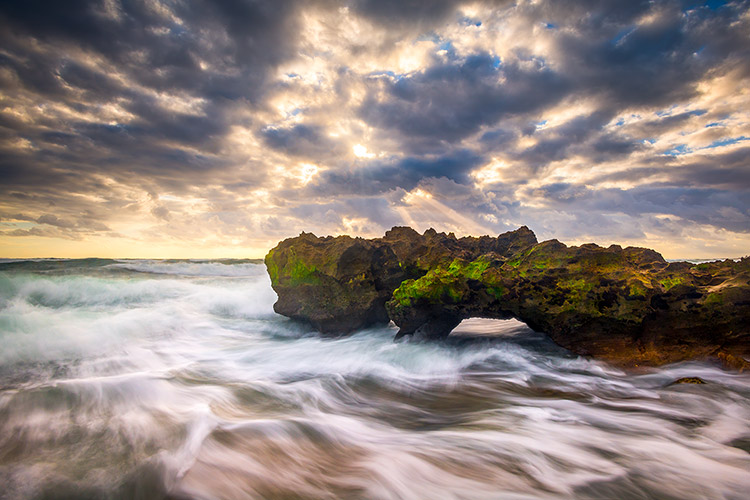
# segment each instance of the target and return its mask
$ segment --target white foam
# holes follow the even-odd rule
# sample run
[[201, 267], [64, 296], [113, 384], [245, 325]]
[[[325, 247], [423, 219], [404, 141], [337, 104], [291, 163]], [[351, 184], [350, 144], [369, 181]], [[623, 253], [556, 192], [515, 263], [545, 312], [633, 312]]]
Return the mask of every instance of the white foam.
[[[220, 275], [209, 267], [183, 272], [194, 263], [135, 263], [169, 267], [168, 274], [58, 275], [7, 274], [0, 283], [0, 448], [16, 451], [0, 468], [11, 498], [38, 496], [64, 482], [82, 490], [96, 486], [107, 493], [144, 467], [151, 467], [171, 492], [197, 498], [304, 496], [319, 498], [595, 498], [599, 497], [740, 498], [750, 486], [750, 455], [730, 444], [750, 435], [750, 375], [725, 372], [707, 363], [685, 363], [636, 375], [599, 363], [559, 352], [525, 334], [522, 345], [512, 337], [441, 343], [393, 342], [394, 328], [371, 329], [342, 339], [325, 339], [272, 313], [275, 297], [263, 267], [249, 263], [255, 274]], [[709, 384], [669, 386], [670, 381], [686, 376], [700, 376]], [[34, 492], [23, 486], [33, 477]]]

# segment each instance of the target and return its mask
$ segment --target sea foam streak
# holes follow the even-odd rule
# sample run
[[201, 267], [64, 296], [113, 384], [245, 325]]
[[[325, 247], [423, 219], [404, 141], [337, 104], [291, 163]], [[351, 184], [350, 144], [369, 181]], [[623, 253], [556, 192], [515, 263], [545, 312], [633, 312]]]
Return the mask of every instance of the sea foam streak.
[[[492, 338], [492, 324], [465, 325], [447, 343], [393, 343], [393, 328], [370, 329], [342, 339], [326, 339], [273, 313], [274, 295], [263, 266], [246, 261], [88, 261], [0, 262], [0, 484], [5, 485], [0, 498], [258, 498], [477, 499], [598, 498], [741, 499], [750, 487], [750, 377], [703, 363], [685, 363], [635, 374], [571, 355], [522, 325], [507, 323], [499, 328], [504, 337]], [[683, 376], [700, 376], [706, 385], [668, 385]]]

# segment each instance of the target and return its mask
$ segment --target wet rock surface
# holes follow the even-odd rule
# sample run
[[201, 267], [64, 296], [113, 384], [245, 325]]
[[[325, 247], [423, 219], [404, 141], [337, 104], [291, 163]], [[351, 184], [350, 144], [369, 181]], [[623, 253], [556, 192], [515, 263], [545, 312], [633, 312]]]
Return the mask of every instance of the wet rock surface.
[[683, 377], [678, 379], [677, 379], [667, 385], [667, 387], [675, 385], [686, 384], [703, 385], [707, 383], [699, 377]]
[[317, 237], [309, 233], [282, 241], [265, 258], [273, 288], [280, 297], [274, 307], [277, 313], [306, 322], [325, 334], [338, 335], [392, 320], [400, 328], [397, 338], [410, 335], [423, 339], [444, 339], [464, 318], [477, 317], [505, 319], [517, 318], [535, 330], [547, 333], [554, 342], [578, 354], [604, 359], [620, 365], [656, 365], [683, 360], [715, 357], [731, 368], [744, 370], [750, 350], [750, 258], [695, 264], [685, 262], [669, 263], [658, 253], [650, 249], [612, 245], [606, 248], [591, 243], [571, 248], [555, 240], [538, 243], [534, 233], [525, 227], [496, 236], [458, 238], [429, 229], [422, 235], [408, 227], [395, 227], [381, 238]]

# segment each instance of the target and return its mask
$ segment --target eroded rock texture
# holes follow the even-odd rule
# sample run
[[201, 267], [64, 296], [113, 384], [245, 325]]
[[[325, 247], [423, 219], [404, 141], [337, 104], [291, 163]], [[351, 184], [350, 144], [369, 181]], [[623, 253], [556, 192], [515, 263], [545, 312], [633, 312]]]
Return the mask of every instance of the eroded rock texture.
[[325, 334], [342, 334], [391, 320], [400, 328], [398, 336], [410, 335], [431, 339], [445, 338], [461, 320], [470, 317], [517, 318], [577, 354], [599, 357], [622, 365], [655, 364], [716, 356], [740, 370], [747, 366], [745, 358], [750, 352], [750, 259], [701, 264], [667, 263], [657, 251], [641, 248], [601, 247], [591, 244], [571, 248], [555, 240], [538, 243], [534, 234], [526, 227], [494, 237], [460, 238], [429, 230], [422, 235], [409, 228], [395, 227], [382, 238], [368, 240], [345, 236], [320, 238], [308, 233], [280, 242], [265, 258], [278, 301], [274, 306], [277, 313], [309, 323]]

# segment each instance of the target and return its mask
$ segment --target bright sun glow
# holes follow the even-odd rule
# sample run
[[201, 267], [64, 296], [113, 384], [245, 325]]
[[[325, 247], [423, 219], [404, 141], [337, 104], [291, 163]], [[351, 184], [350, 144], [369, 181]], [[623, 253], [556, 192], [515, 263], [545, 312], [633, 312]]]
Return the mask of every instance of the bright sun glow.
[[308, 163], [304, 163], [300, 165], [300, 169], [298, 177], [304, 185], [308, 184], [321, 169], [316, 165]]
[[433, 197], [430, 193], [419, 188], [417, 188], [411, 192], [404, 194], [403, 201], [408, 204], [412, 204], [421, 200], [430, 199]]
[[375, 154], [368, 152], [367, 148], [361, 144], [355, 144], [352, 149], [355, 155], [359, 158], [374, 158]]
[[473, 172], [471, 176], [476, 180], [476, 184], [481, 187], [495, 183], [502, 182], [504, 177], [503, 172], [509, 168], [510, 164], [503, 160], [493, 159], [490, 163]]

